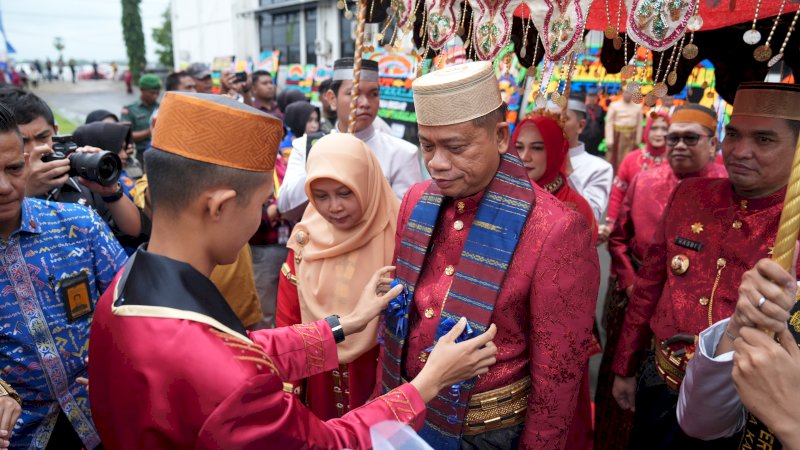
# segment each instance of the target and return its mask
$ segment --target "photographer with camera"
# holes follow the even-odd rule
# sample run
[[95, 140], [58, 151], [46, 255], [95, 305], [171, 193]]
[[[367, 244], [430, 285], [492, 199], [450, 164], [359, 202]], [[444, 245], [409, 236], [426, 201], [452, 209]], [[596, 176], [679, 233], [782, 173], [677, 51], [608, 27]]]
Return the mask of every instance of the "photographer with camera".
[[140, 212], [131, 199], [125, 196], [118, 180], [122, 168], [118, 156], [112, 152], [103, 153], [100, 149], [88, 147], [79, 148], [61, 137], [54, 140], [58, 129], [49, 106], [36, 95], [14, 88], [0, 88], [0, 100], [13, 111], [17, 126], [22, 134], [25, 152], [29, 157], [30, 172], [26, 187], [26, 196], [64, 203], [75, 203], [93, 208], [116, 233], [136, 237], [142, 233], [142, 220]]

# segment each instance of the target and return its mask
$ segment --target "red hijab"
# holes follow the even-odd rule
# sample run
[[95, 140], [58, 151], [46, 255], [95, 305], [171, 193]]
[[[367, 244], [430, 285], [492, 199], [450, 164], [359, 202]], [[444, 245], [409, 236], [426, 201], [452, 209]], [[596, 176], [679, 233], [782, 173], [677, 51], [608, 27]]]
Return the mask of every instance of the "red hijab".
[[511, 141], [511, 148], [516, 148], [516, 144], [520, 131], [525, 124], [532, 123], [537, 127], [545, 145], [546, 153], [547, 166], [542, 176], [536, 182], [539, 186], [543, 186], [555, 180], [560, 173], [566, 184], [565, 163], [569, 148], [569, 142], [565, 136], [560, 125], [552, 118], [545, 116], [534, 116], [522, 120], [515, 128]]
[[649, 141], [649, 134], [654, 122], [658, 119], [663, 119], [669, 127], [670, 123], [670, 119], [669, 114], [665, 111], [658, 111], [655, 116], [651, 115], [648, 118], [643, 133], [643, 139], [647, 153], [653, 156], [662, 156], [666, 151], [666, 141], [662, 147], [653, 147]]
[[530, 123], [536, 125], [543, 140], [545, 147], [547, 163], [545, 171], [536, 184], [542, 187], [554, 181], [560, 175], [563, 181], [561, 187], [551, 193], [558, 199], [572, 207], [586, 219], [592, 231], [592, 241], [595, 242], [597, 237], [597, 228], [595, 219], [591, 208], [587, 201], [576, 192], [572, 190], [568, 183], [565, 173], [566, 161], [569, 149], [569, 142], [557, 121], [547, 116], [532, 116], [521, 121], [516, 127], [510, 143], [510, 148], [515, 149], [520, 131], [525, 124]]

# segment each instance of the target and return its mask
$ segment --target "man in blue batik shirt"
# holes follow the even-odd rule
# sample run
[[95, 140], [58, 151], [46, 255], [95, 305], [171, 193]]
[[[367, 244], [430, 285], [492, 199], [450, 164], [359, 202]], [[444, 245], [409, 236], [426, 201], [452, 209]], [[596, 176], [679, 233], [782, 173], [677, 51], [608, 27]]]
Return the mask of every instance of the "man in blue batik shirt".
[[[0, 378], [22, 398], [22, 411], [15, 423], [0, 423], [0, 427], [13, 428], [9, 430], [0, 429], [0, 448], [65, 449], [96, 448], [101, 442], [91, 418], [87, 388], [76, 382], [76, 377], [86, 377], [90, 326], [95, 303], [124, 263], [125, 255], [107, 226], [93, 210], [79, 205], [51, 202], [24, 197], [29, 168], [29, 155], [23, 153], [23, 142], [10, 109], [0, 102]], [[12, 402], [0, 402], [0, 418], [4, 416], [3, 408]]]

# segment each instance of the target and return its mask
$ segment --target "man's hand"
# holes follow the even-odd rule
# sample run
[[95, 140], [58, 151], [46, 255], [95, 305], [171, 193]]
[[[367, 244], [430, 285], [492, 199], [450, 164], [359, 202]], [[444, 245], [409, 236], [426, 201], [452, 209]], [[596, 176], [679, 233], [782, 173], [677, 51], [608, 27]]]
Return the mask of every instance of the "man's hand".
[[68, 179], [68, 173], [70, 169], [70, 163], [68, 159], [53, 161], [46, 163], [42, 161], [42, 157], [46, 154], [52, 153], [52, 149], [48, 145], [35, 147], [29, 156], [29, 163], [30, 171], [26, 187], [26, 195], [31, 197], [43, 195], [56, 188], [60, 187], [66, 183]]
[[2, 396], [0, 399], [0, 449], [7, 449], [9, 446], [14, 427], [21, 413], [21, 407], [11, 396]]
[[346, 316], [340, 318], [340, 322], [344, 331], [345, 335], [357, 333], [363, 330], [369, 322], [376, 318], [387, 306], [390, 301], [398, 296], [402, 291], [402, 286], [396, 286], [390, 289], [390, 285], [393, 279], [386, 276], [396, 268], [393, 266], [386, 266], [375, 272], [367, 283], [363, 290], [358, 302], [352, 312]]
[[426, 403], [433, 399], [442, 389], [473, 377], [487, 373], [489, 369], [496, 361], [497, 348], [492, 341], [496, 334], [497, 328], [493, 323], [486, 332], [474, 338], [458, 343], [454, 342], [466, 327], [467, 321], [462, 317], [456, 325], [445, 335], [439, 339], [422, 370], [411, 383], [416, 387]]
[[734, 365], [732, 376], [738, 392], [745, 407], [775, 432], [786, 449], [800, 449], [800, 430], [797, 426], [800, 421], [800, 391], [796, 390], [800, 382], [800, 351], [789, 329], [783, 328], [778, 335], [781, 344], [778, 344], [764, 332], [750, 327], [741, 327], [740, 338], [734, 341], [735, 352], [733, 359]]
[[[728, 333], [734, 336], [739, 336], [739, 332], [742, 327], [752, 327], [765, 329], [778, 333], [785, 329], [789, 314], [794, 302], [797, 285], [794, 277], [784, 270], [775, 262], [769, 259], [761, 259], [755, 267], [744, 274], [739, 289], [739, 296], [734, 313], [728, 325]], [[762, 296], [765, 300], [762, 306], [758, 306]]]
[[620, 407], [625, 410], [635, 411], [635, 399], [637, 383], [635, 377], [624, 377], [617, 375], [615, 375], [614, 383], [612, 389], [612, 394]]
[[250, 90], [251, 87], [249, 74], [245, 81], [237, 81], [235, 73], [230, 71], [224, 71], [221, 76], [220, 79], [222, 89], [222, 93], [234, 97], [238, 94], [243, 95]]
[[[89, 387], [89, 382], [88, 378], [84, 377], [77, 377], [76, 380], [77, 383], [86, 387], [88, 393]], [[85, 364], [87, 364], [88, 366], [89, 360], [87, 356], [84, 360]]]
[[602, 224], [598, 226], [598, 237], [597, 241], [598, 245], [607, 242], [610, 236], [612, 230], [611, 226], [606, 224]]

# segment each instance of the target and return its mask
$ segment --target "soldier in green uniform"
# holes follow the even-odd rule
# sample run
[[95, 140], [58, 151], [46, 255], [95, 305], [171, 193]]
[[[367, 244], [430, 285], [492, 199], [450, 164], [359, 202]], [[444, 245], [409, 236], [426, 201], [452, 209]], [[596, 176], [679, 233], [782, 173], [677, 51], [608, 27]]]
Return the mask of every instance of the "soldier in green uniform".
[[132, 134], [136, 149], [136, 157], [143, 166], [144, 160], [144, 152], [150, 145], [151, 135], [150, 124], [151, 114], [159, 107], [158, 99], [162, 85], [159, 76], [152, 74], [144, 74], [139, 78], [140, 98], [135, 102], [123, 107], [120, 121], [125, 122], [130, 122], [132, 125]]

